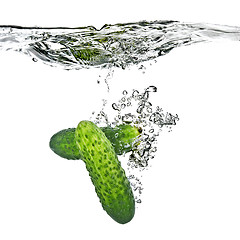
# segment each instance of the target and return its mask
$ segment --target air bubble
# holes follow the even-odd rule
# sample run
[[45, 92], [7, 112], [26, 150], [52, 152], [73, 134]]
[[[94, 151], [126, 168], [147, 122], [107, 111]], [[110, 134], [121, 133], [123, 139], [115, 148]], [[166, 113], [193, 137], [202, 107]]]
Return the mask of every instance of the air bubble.
[[150, 140], [152, 142], [154, 142], [156, 139], [153, 137], [151, 137]]
[[157, 147], [153, 147], [151, 151], [154, 152], [156, 152], [157, 151]]
[[147, 91], [143, 94], [142, 99], [146, 101], [147, 99], [148, 101], [149, 96], [149, 92]]
[[152, 104], [149, 102], [145, 102], [145, 106], [148, 107], [152, 107]]
[[138, 90], [134, 90], [132, 94], [132, 96], [135, 100], [138, 96], [139, 94], [139, 91]]
[[141, 140], [145, 142], [145, 141], [149, 139], [149, 135], [145, 133], [143, 135], [142, 133]]
[[137, 113], [141, 114], [143, 111], [144, 107], [145, 106], [141, 105], [137, 108]]
[[156, 112], [162, 112], [164, 110], [158, 106], [156, 108]]
[[119, 106], [115, 103], [113, 103], [112, 106], [113, 109], [119, 111], [120, 111], [120, 110]]
[[155, 86], [150, 86], [145, 90], [148, 92], [157, 92], [157, 87]]
[[126, 106], [126, 104], [121, 104], [121, 108], [124, 109]]
[[127, 95], [128, 93], [125, 89], [122, 93], [123, 95]]
[[133, 121], [134, 116], [130, 113], [127, 113], [129, 114], [125, 114], [122, 118], [122, 121], [128, 123], [134, 122]]
[[103, 116], [107, 115], [102, 111], [100, 111], [100, 115]]
[[102, 99], [103, 103], [103, 107], [105, 107], [107, 104], [107, 100], [106, 99]]
[[146, 109], [148, 113], [152, 113], [152, 108], [149, 107]]
[[144, 66], [145, 65], [140, 65], [139, 69], [138, 67], [139, 70], [146, 69]]
[[143, 98], [143, 94], [139, 94], [137, 97], [138, 100], [142, 100]]
[[146, 150], [150, 150], [151, 148], [151, 144], [148, 140], [145, 144], [145, 148]]

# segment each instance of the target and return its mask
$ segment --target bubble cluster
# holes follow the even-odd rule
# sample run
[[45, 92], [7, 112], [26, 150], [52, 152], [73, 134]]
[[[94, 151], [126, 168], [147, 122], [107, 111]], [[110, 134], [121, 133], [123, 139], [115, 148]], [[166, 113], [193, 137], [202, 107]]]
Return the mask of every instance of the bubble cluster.
[[168, 112], [164, 112], [160, 106], [154, 106], [150, 100], [151, 94], [157, 93], [157, 87], [153, 86], [149, 86], [142, 92], [136, 89], [131, 91], [123, 90], [119, 100], [111, 103], [111, 108], [114, 113], [108, 116], [114, 119], [110, 121], [106, 113], [104, 113], [104, 108], [107, 104], [107, 101], [104, 102], [105, 104], [100, 112], [95, 117], [93, 120], [96, 124], [109, 125], [113, 127], [124, 123], [136, 126], [141, 132], [140, 136], [135, 140], [132, 151], [124, 156], [124, 160], [121, 162], [126, 163], [125, 159], [128, 158], [126, 165], [126, 169], [129, 174], [128, 178], [134, 191], [136, 203], [141, 203], [140, 195], [142, 194], [143, 189], [141, 180], [141, 176], [137, 176], [142, 172], [149, 168], [149, 161], [154, 158], [157, 151], [157, 140], [161, 132], [165, 128], [171, 131], [172, 126], [177, 124], [176, 123], [179, 119], [177, 114], [172, 114]]
[[134, 195], [135, 201], [136, 203], [140, 203], [142, 202], [141, 197], [141, 196], [143, 189], [142, 183], [140, 179], [141, 178], [139, 178], [132, 174], [128, 176], [128, 181], [129, 179]]
[[[178, 116], [167, 112], [165, 113], [158, 105], [155, 109], [153, 105], [150, 101], [150, 94], [157, 92], [157, 87], [153, 86], [148, 86], [142, 93], [135, 89], [134, 88], [130, 94], [125, 89], [123, 92], [124, 97], [121, 97], [119, 101], [112, 104], [112, 108], [116, 111], [115, 121], [114, 125], [118, 125], [123, 123], [132, 124], [143, 130], [141, 136], [138, 140], [137, 138], [133, 151], [129, 157], [128, 166], [132, 168], [144, 168], [148, 167], [148, 163], [150, 159], [153, 159], [157, 150], [157, 138], [165, 125], [169, 129], [173, 124], [174, 126], [179, 119]], [[135, 109], [131, 109], [131, 113], [125, 113], [126, 109], [125, 108], [130, 106]], [[125, 102], [129, 102], [128, 106], [126, 106]]]

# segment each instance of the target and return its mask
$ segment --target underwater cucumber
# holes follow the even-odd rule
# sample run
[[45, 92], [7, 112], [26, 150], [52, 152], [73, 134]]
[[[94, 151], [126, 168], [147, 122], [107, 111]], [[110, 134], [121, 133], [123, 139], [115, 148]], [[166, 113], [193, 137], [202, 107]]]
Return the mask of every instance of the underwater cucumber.
[[137, 136], [139, 136], [142, 131], [141, 129], [134, 126], [132, 126], [129, 124], [121, 124], [121, 125], [114, 127], [116, 128], [108, 127], [103, 127], [102, 130], [108, 139], [109, 139], [113, 146], [117, 155], [121, 155], [128, 152], [132, 150], [135, 139], [136, 141]]
[[112, 219], [119, 223], [124, 224], [132, 220], [135, 212], [135, 201], [130, 184], [119, 161], [111, 143], [102, 130], [93, 123], [89, 121], [81, 121], [76, 128], [75, 135], [76, 143], [81, 153], [82, 158], [85, 163], [93, 184], [94, 184], [96, 192], [104, 209]]
[[[106, 136], [111, 142], [117, 155], [121, 155], [128, 152], [132, 150], [133, 145], [134, 141], [141, 131], [140, 129], [134, 126], [127, 124], [122, 124], [114, 128], [110, 127], [102, 127], [101, 129], [105, 134]], [[49, 145], [52, 151], [58, 155], [64, 158], [71, 160], [76, 160], [81, 159], [81, 155], [75, 141], [75, 128], [68, 128], [70, 129], [65, 129], [58, 132], [51, 137]]]
[[81, 159], [80, 153], [75, 141], [75, 128], [68, 128], [70, 129], [65, 129], [58, 132], [51, 137], [49, 145], [52, 151], [61, 157], [71, 160], [76, 160]]

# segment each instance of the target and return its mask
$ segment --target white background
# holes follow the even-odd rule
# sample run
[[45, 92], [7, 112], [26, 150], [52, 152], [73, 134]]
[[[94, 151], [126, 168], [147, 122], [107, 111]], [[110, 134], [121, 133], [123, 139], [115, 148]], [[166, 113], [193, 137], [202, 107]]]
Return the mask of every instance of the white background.
[[[230, 42], [203, 44], [180, 48], [161, 58], [143, 74], [138, 70], [126, 71], [117, 70], [110, 82], [112, 96], [119, 96], [122, 90], [136, 88], [142, 89], [150, 85], [157, 85], [158, 93], [152, 95], [152, 101], [166, 110], [179, 115], [180, 120], [171, 133], [164, 132], [159, 138], [158, 154], [143, 179], [144, 187], [142, 198], [143, 202], [138, 207], [134, 219], [126, 225], [120, 225], [113, 221], [102, 209], [83, 163], [79, 161], [68, 161], [55, 156], [48, 147], [48, 141], [53, 134], [61, 129], [76, 126], [80, 120], [88, 118], [93, 110], [98, 110], [101, 106], [101, 100], [106, 94], [105, 85], [97, 86], [98, 70], [65, 71], [61, 69], [48, 67], [39, 62], [35, 63], [29, 58], [16, 53], [0, 52], [0, 104], [1, 108], [0, 129], [0, 239], [6, 240], [21, 239], [30, 240], [123, 239], [154, 239], [171, 240], [182, 239], [186, 240], [207, 239], [240, 239], [240, 192], [240, 168], [239, 137], [240, 133], [239, 92], [239, 67], [240, 43]], [[112, 23], [145, 20], [179, 20], [187, 22], [204, 22], [234, 25], [240, 25], [238, 1], [150, 1], [87, 1], [83, 2], [70, 0], [66, 2], [54, 1], [10, 1], [1, 4], [0, 24], [10, 24], [28, 26], [79, 26], [92, 25], [99, 27], [106, 23]]]

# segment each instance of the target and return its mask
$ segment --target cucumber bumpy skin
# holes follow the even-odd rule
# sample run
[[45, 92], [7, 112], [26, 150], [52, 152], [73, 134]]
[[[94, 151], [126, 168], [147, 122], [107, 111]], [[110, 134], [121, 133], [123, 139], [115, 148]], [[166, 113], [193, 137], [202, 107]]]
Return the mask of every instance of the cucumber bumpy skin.
[[75, 134], [76, 143], [81, 153], [82, 158], [85, 163], [93, 184], [94, 184], [96, 192], [104, 209], [108, 214], [111, 217], [118, 223], [124, 224], [132, 220], [135, 212], [135, 201], [130, 184], [119, 161], [111, 143], [100, 128], [99, 128], [93, 123], [89, 121], [81, 121], [76, 129]]
[[[102, 127], [101, 129], [107, 137], [111, 142], [117, 155], [121, 155], [128, 152], [132, 150], [133, 144], [137, 137], [141, 132], [141, 130], [134, 126], [127, 124], [122, 124], [114, 128], [110, 127]], [[62, 130], [55, 134], [51, 137], [49, 145], [52, 151], [61, 157], [65, 158], [69, 160], [76, 160], [81, 159], [81, 155], [75, 141], [75, 128], [71, 128]]]
[[51, 137], [49, 145], [52, 151], [61, 157], [70, 160], [76, 160], [81, 159], [81, 155], [75, 141], [75, 128], [68, 128], [70, 129], [65, 129], [58, 132]]

